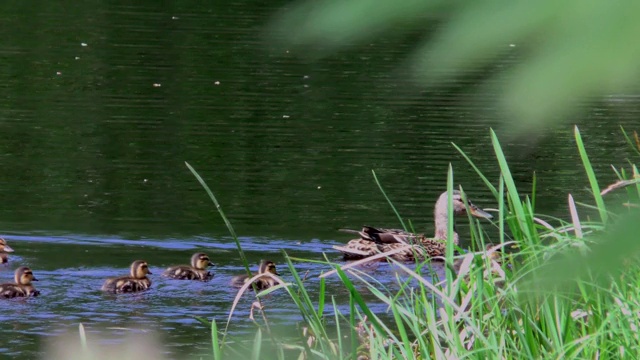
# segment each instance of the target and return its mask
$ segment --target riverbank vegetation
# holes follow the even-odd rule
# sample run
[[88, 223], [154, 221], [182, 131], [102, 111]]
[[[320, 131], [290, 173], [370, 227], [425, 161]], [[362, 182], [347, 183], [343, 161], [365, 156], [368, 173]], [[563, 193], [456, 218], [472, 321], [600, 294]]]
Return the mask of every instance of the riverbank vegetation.
[[[612, 168], [620, 179], [602, 190], [592, 167], [580, 131], [575, 128], [575, 140], [593, 198], [592, 204], [577, 204], [571, 195], [567, 196], [568, 214], [562, 218], [550, 218], [536, 212], [536, 180], [530, 189], [517, 188], [497, 136], [491, 132], [493, 148], [502, 175], [495, 186], [474, 164], [470, 155], [454, 145], [494, 195], [496, 202], [494, 229], [483, 229], [480, 222], [469, 217], [471, 249], [456, 249], [449, 243], [445, 258], [415, 264], [393, 263], [397, 283], [393, 288], [383, 285], [367, 273], [365, 262], [339, 263], [326, 262], [327, 271], [320, 276], [298, 273], [295, 262], [308, 260], [291, 258], [285, 255], [290, 281], [257, 293], [251, 308], [251, 319], [256, 325], [255, 336], [240, 339], [228, 330], [240, 297], [255, 296], [240, 292], [226, 319], [197, 319], [211, 329], [212, 355], [202, 358], [221, 359], [243, 357], [253, 359], [488, 359], [531, 358], [535, 359], [588, 358], [637, 358], [640, 354], [640, 276], [638, 235], [640, 231], [640, 177], [636, 166], [629, 160], [627, 168]], [[295, 330], [297, 336], [283, 336], [269, 326], [277, 316], [277, 304], [262, 305], [266, 297], [295, 303], [300, 314], [299, 326]], [[211, 198], [236, 242], [247, 271], [249, 266], [233, 228], [213, 193], [193, 168], [187, 165]], [[338, 276], [343, 292], [348, 294], [348, 304], [342, 304], [326, 289], [327, 276]], [[629, 134], [623, 130], [623, 136], [640, 157], [640, 142], [637, 133]], [[385, 312], [373, 310], [365, 299], [372, 297], [388, 306]], [[434, 276], [433, 261], [444, 261], [446, 265], [440, 277]], [[454, 171], [449, 168], [447, 191], [454, 190]], [[81, 341], [85, 353], [91, 352], [81, 325]], [[320, 283], [309, 291], [311, 281]]]
[[[449, 247], [445, 261], [447, 265], [443, 278], [432, 281], [431, 262], [394, 265], [405, 276], [398, 276], [398, 288], [387, 289], [358, 268], [357, 264], [327, 263], [328, 272], [317, 279], [305, 279], [296, 270], [295, 259], [286, 258], [292, 281], [258, 293], [254, 307], [264, 320], [256, 322], [257, 329], [253, 342], [236, 343], [225, 333], [229, 323], [217, 318], [212, 322], [200, 319], [212, 328], [213, 359], [242, 355], [253, 358], [388, 359], [415, 358], [634, 358], [640, 354], [640, 295], [638, 257], [640, 246], [636, 236], [640, 231], [640, 181], [636, 165], [629, 163], [630, 168], [614, 169], [620, 180], [602, 191], [591, 166], [584, 142], [576, 127], [575, 140], [593, 195], [593, 204], [577, 204], [568, 193], [568, 213], [564, 219], [546, 217], [535, 212], [536, 181], [531, 189], [519, 189], [512, 176], [496, 135], [492, 132], [493, 148], [502, 174], [496, 186], [473, 164], [472, 157], [456, 146], [494, 195], [498, 205], [496, 216], [497, 238], [489, 238], [478, 222], [469, 217], [471, 241], [475, 250], [454, 257], [453, 243]], [[285, 292], [298, 307], [301, 317], [300, 338], [278, 338], [268, 327], [269, 310], [262, 311], [260, 299], [274, 292]], [[324, 286], [325, 276], [338, 276], [349, 295], [349, 312], [341, 311]], [[364, 290], [389, 306], [386, 314], [376, 313], [369, 308], [362, 294]], [[189, 166], [211, 197], [235, 239], [235, 233], [212, 192], [194, 170]], [[623, 131], [624, 137], [640, 156], [640, 144], [637, 133], [630, 135]], [[320, 281], [319, 292], [311, 293], [305, 289], [305, 281]], [[450, 192], [454, 189], [453, 172], [450, 168], [447, 187]], [[612, 202], [604, 198], [614, 192], [617, 196]]]

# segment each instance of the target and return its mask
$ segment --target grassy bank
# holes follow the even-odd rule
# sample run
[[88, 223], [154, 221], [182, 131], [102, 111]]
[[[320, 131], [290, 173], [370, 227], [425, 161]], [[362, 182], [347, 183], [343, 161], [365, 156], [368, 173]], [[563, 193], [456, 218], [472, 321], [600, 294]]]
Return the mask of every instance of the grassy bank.
[[[621, 180], [601, 191], [577, 127], [575, 133], [576, 145], [594, 196], [592, 204], [576, 204], [570, 194], [567, 198], [568, 212], [564, 220], [550, 218], [536, 213], [535, 202], [536, 188], [519, 189], [513, 179], [496, 135], [492, 132], [493, 147], [502, 176], [495, 185], [474, 165], [470, 156], [457, 147], [494, 195], [498, 206], [495, 216], [496, 236], [489, 238], [477, 221], [469, 217], [471, 241], [475, 250], [455, 257], [452, 243], [444, 260], [448, 266], [442, 279], [431, 281], [431, 262], [394, 265], [402, 274], [395, 289], [387, 288], [359, 270], [357, 264], [337, 264], [326, 261], [327, 272], [319, 278], [307, 278], [296, 271], [295, 259], [286, 258], [292, 281], [258, 293], [254, 304], [256, 332], [252, 341], [239, 341], [227, 335], [236, 302], [227, 319], [199, 320], [211, 328], [213, 359], [233, 358], [270, 359], [299, 358], [337, 359], [470, 358], [486, 359], [537, 358], [637, 358], [640, 354], [640, 273], [638, 263], [640, 224], [640, 180], [636, 166], [630, 162], [630, 170], [614, 169]], [[273, 292], [283, 292], [299, 308], [301, 319], [298, 338], [280, 337], [269, 326], [271, 314], [261, 306], [261, 298]], [[335, 299], [326, 292], [325, 278], [336, 275], [349, 295], [348, 311], [341, 311]], [[194, 169], [187, 165], [207, 191], [234, 238], [248, 273], [249, 266], [232, 226], [212, 192]], [[363, 298], [362, 288], [389, 307], [386, 314], [374, 313]], [[611, 192], [626, 193], [627, 204], [605, 200]], [[640, 141], [622, 131], [623, 135], [640, 157]], [[310, 292], [304, 287], [307, 281], [320, 281], [319, 291]], [[449, 169], [447, 187], [450, 193], [454, 188], [454, 171]]]

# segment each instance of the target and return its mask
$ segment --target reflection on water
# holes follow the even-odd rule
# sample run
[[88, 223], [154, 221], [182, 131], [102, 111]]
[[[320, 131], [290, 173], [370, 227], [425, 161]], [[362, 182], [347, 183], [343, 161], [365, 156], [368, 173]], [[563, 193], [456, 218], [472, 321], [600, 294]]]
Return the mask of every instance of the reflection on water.
[[[40, 282], [34, 283], [41, 292], [41, 297], [26, 299], [10, 299], [4, 304], [13, 310], [0, 314], [0, 321], [15, 334], [9, 348], [1, 351], [13, 356], [32, 357], [34, 352], [33, 342], [37, 335], [56, 336], [68, 331], [76, 332], [78, 322], [84, 324], [90, 337], [95, 337], [106, 343], [122, 341], [132, 331], [159, 333], [170, 354], [195, 355], [207, 353], [211, 333], [194, 317], [214, 318], [220, 323], [226, 321], [238, 289], [228, 286], [232, 276], [244, 272], [233, 243], [204, 238], [186, 239], [180, 243], [154, 239], [134, 240], [90, 237], [78, 235], [53, 237], [25, 236], [11, 236], [6, 239], [16, 250], [17, 255], [10, 257], [10, 263], [1, 269], [2, 281], [9, 281], [17, 264], [31, 265]], [[340, 255], [331, 249], [332, 242], [242, 238], [241, 245], [253, 263], [266, 256], [278, 263], [278, 270], [285, 280], [292, 281], [283, 259], [282, 250], [293, 256], [323, 261], [323, 251], [333, 260], [339, 260]], [[150, 262], [152, 288], [148, 291], [135, 294], [114, 295], [101, 292], [100, 288], [105, 278], [127, 274], [129, 262], [140, 258]], [[167, 266], [187, 262], [194, 251], [205, 251], [214, 263], [214, 277], [210, 282], [172, 280], [159, 276]], [[302, 319], [285, 291], [277, 291], [263, 300], [272, 326], [295, 336], [295, 326]], [[252, 334], [256, 326], [249, 320], [250, 305], [255, 299], [248, 293], [240, 301], [233, 315], [230, 333], [235, 335]], [[306, 280], [307, 290], [314, 297], [319, 288], [318, 275], [331, 269], [329, 266], [307, 262], [296, 262], [295, 268]], [[376, 263], [364, 268], [364, 274], [391, 288], [395, 287], [396, 272], [390, 264]], [[348, 292], [341, 286], [337, 276], [327, 278], [327, 295], [335, 297], [342, 311], [347, 312]], [[380, 313], [386, 312], [386, 306], [369, 295], [371, 309]], [[357, 288], [367, 294], [365, 286], [356, 284]]]

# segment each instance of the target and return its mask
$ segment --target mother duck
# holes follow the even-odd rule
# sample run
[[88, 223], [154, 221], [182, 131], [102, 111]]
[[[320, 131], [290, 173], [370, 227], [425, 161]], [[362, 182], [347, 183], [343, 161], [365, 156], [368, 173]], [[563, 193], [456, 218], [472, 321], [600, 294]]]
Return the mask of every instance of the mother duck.
[[[399, 261], [415, 261], [417, 256], [418, 260], [438, 256], [444, 256], [446, 248], [448, 225], [447, 205], [448, 201], [448, 193], [444, 192], [439, 197], [435, 205], [434, 217], [435, 223], [435, 234], [431, 239], [423, 234], [416, 234], [396, 229], [384, 229], [365, 226], [361, 231], [344, 229], [342, 231], [359, 234], [360, 238], [349, 241], [346, 246], [332, 246], [344, 254], [344, 258], [348, 260], [363, 259], [377, 254], [403, 248], [388, 256]], [[490, 219], [492, 215], [480, 209], [468, 199], [466, 207], [460, 191], [454, 190], [452, 194], [453, 210], [454, 215], [466, 215], [468, 206], [470, 214], [476, 217]], [[454, 227], [454, 244], [458, 245], [459, 239]]]

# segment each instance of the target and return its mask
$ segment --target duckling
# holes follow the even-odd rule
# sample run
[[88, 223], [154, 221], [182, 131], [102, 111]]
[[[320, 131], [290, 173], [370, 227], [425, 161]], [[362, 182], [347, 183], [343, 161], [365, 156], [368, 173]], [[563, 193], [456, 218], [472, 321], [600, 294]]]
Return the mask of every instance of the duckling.
[[[503, 288], [505, 284], [506, 275], [505, 268], [510, 268], [510, 263], [503, 264], [503, 247], [510, 243], [502, 244], [498, 244], [486, 243], [485, 250], [473, 253], [468, 253], [462, 257], [456, 259], [452, 265], [446, 263], [446, 266], [450, 268], [455, 272], [456, 276], [464, 282], [468, 283], [472, 273], [477, 271], [481, 271], [481, 275], [485, 281], [493, 282], [499, 288]], [[480, 259], [476, 256], [480, 254]]]
[[11, 247], [7, 245], [5, 240], [4, 238], [0, 238], [0, 264], [3, 264], [8, 262], [8, 257], [7, 253], [10, 253], [15, 251], [11, 248]]
[[[246, 274], [238, 275], [233, 277], [231, 281], [232, 286], [239, 287], [243, 286], [254, 276], [260, 274], [266, 274], [268, 273], [279, 276], [280, 274], [277, 272], [275, 262], [267, 260], [262, 260], [259, 266], [258, 273], [254, 274], [250, 277]], [[266, 275], [256, 279], [254, 283], [256, 286], [257, 290], [263, 290], [281, 283], [277, 280], [268, 275]]]
[[195, 253], [191, 258], [190, 266], [188, 265], [182, 265], [172, 266], [166, 269], [162, 275], [162, 276], [174, 279], [183, 280], [198, 280], [205, 281], [210, 280], [214, 275], [205, 269], [213, 264], [205, 253]]
[[[382, 252], [386, 252], [401, 248], [405, 249], [389, 256], [399, 261], [410, 261], [438, 256], [443, 256], [445, 252], [448, 228], [448, 192], [442, 192], [435, 205], [434, 217], [435, 227], [435, 235], [431, 238], [421, 234], [416, 234], [396, 229], [381, 229], [365, 226], [361, 231], [345, 229], [341, 231], [359, 234], [360, 238], [349, 241], [346, 246], [332, 246], [344, 254], [344, 258], [348, 260], [361, 259], [375, 255]], [[460, 191], [454, 190], [452, 194], [453, 210], [454, 215], [466, 215], [466, 208]], [[467, 199], [467, 205], [472, 216], [482, 218], [491, 219], [492, 215], [480, 209]], [[454, 229], [453, 240], [454, 244], [458, 244], [459, 237]]]
[[116, 293], [127, 293], [143, 291], [148, 289], [151, 285], [151, 281], [147, 276], [148, 274], [152, 274], [146, 261], [140, 260], [135, 260], [130, 267], [130, 275], [121, 277], [109, 278], [105, 281], [102, 287], [102, 291]]
[[37, 296], [41, 293], [33, 287], [32, 281], [39, 281], [34, 276], [32, 271], [29, 267], [23, 266], [16, 269], [14, 276], [15, 283], [6, 283], [0, 285], [0, 297], [8, 298], [21, 297]]
[[[454, 260], [452, 267], [453, 271], [458, 275], [462, 269], [463, 265], [466, 267], [465, 272], [468, 272], [470, 267], [473, 265], [473, 261], [476, 255], [480, 255], [481, 258], [488, 260], [491, 265], [502, 265], [502, 246], [491, 243], [485, 243], [485, 250], [474, 253], [468, 253]], [[443, 257], [436, 257], [443, 260]]]

